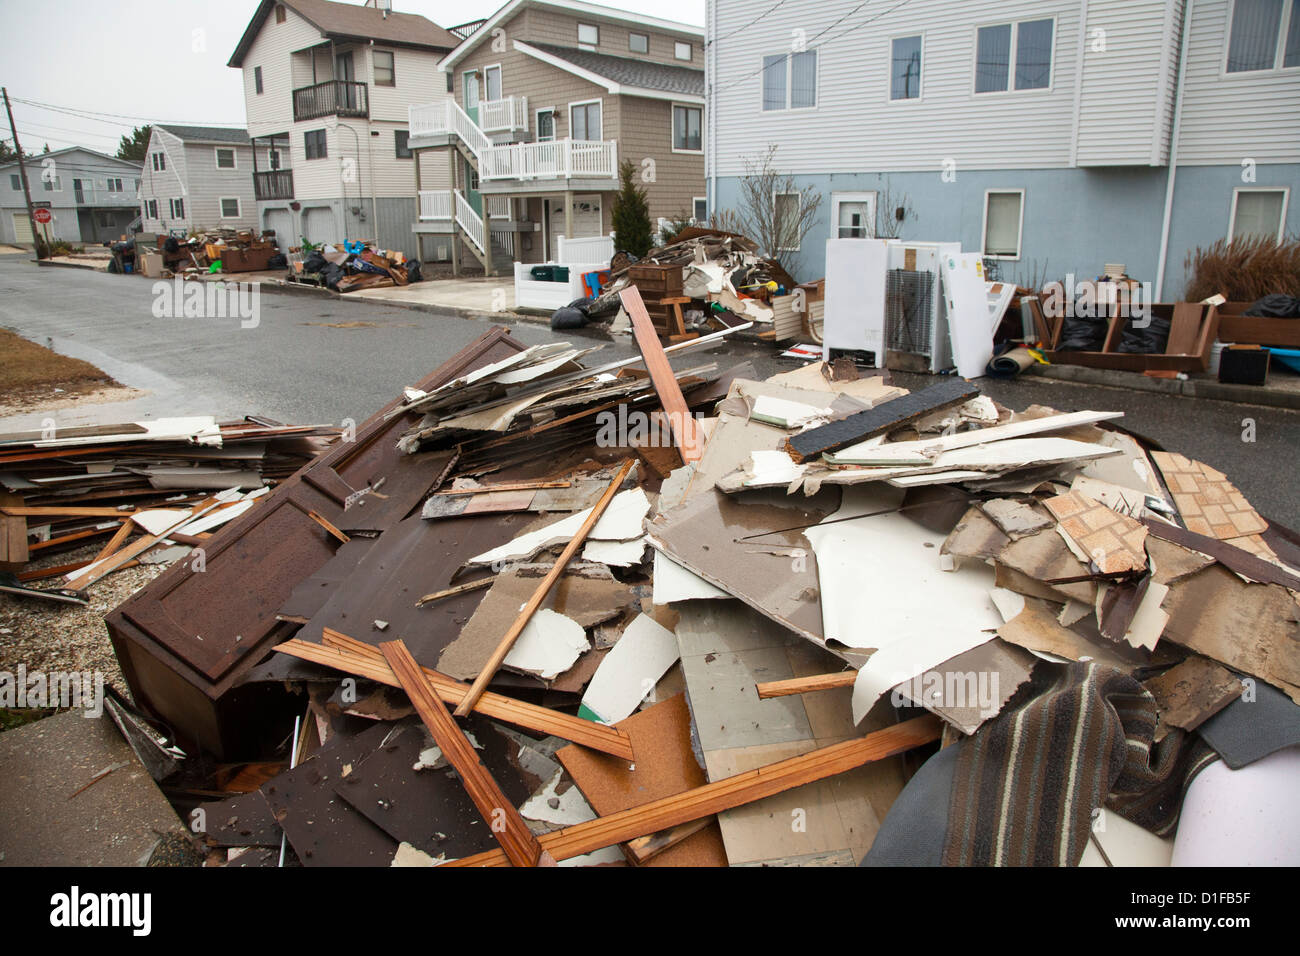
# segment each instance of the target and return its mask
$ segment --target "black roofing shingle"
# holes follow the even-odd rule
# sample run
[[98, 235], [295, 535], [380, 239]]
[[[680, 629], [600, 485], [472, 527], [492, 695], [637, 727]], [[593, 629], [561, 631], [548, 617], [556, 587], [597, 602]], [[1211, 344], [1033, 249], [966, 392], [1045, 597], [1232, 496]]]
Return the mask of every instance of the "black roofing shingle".
[[243, 129], [238, 129], [165, 124], [156, 124], [162, 129], [176, 136], [184, 141], [217, 142], [229, 143], [237, 145], [248, 145], [250, 141], [247, 131]]
[[704, 72], [699, 69], [667, 65], [541, 43], [531, 43], [534, 47], [621, 85], [684, 95], [704, 96]]

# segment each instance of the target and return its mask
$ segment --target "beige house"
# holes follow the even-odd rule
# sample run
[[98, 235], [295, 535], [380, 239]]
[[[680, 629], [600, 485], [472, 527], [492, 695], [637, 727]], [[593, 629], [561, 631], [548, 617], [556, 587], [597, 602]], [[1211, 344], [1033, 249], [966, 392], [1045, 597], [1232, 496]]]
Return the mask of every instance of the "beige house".
[[[700, 28], [573, 0], [513, 0], [487, 20], [450, 29], [466, 38], [440, 62], [452, 96], [410, 108], [409, 146], [418, 155], [435, 155], [440, 162], [416, 164], [419, 210], [414, 229], [420, 238], [422, 258], [451, 258], [458, 269], [465, 249], [490, 272], [501, 272], [511, 261], [542, 262], [560, 259], [562, 243], [610, 236], [620, 162], [630, 160], [648, 197], [652, 219], [704, 215], [704, 35]], [[442, 182], [428, 182], [430, 164], [447, 169]]]

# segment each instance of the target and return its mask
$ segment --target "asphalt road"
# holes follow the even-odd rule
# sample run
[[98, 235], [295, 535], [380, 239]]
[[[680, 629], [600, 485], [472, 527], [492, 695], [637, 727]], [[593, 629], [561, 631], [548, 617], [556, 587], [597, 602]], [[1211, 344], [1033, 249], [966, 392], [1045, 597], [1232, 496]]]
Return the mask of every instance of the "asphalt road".
[[[151, 281], [74, 269], [36, 267], [24, 256], [0, 257], [0, 324], [28, 338], [95, 364], [122, 383], [151, 390], [150, 399], [129, 405], [153, 415], [211, 414], [223, 419], [258, 413], [286, 422], [337, 423], [349, 417], [358, 423], [492, 325], [492, 318], [470, 319], [360, 301], [303, 295], [263, 294], [257, 327], [244, 329], [237, 318], [156, 318]], [[1037, 402], [1064, 411], [1087, 409], [1124, 411], [1123, 426], [1225, 472], [1263, 515], [1300, 529], [1300, 494], [1296, 474], [1300, 456], [1300, 412], [1027, 377], [1010, 382], [979, 380], [988, 395], [1017, 410]], [[604, 347], [589, 362], [627, 357], [636, 351], [629, 337], [579, 332], [552, 333], [543, 323], [517, 322], [512, 332], [528, 344], [559, 340]], [[687, 360], [694, 364], [715, 360], [723, 368], [744, 360], [752, 361], [761, 377], [792, 367], [765, 344], [741, 341]], [[930, 377], [896, 374], [895, 382], [918, 389], [934, 382]], [[1254, 441], [1242, 440], [1252, 428]]]

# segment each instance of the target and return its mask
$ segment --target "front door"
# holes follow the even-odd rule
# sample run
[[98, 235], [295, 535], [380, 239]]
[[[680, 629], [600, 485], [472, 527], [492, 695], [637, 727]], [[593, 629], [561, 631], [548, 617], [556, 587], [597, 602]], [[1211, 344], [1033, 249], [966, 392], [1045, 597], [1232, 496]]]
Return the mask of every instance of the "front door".
[[860, 193], [832, 193], [832, 219], [837, 226], [836, 238], [873, 238], [875, 231], [875, 215], [876, 195], [873, 191]]
[[468, 71], [463, 74], [463, 104], [465, 112], [476, 125], [478, 124], [479, 88], [479, 75], [477, 71]]
[[358, 108], [356, 88], [352, 85], [355, 80], [353, 57], [352, 51], [336, 54], [335, 61], [335, 79], [340, 81], [338, 97], [339, 107], [353, 111]]
[[481, 219], [483, 216], [483, 200], [479, 188], [479, 177], [469, 160], [462, 156], [463, 170], [463, 180], [466, 185], [465, 192], [467, 200]]
[[75, 201], [79, 203], [86, 202], [83, 187], [83, 180], [79, 179], [73, 179]]
[[537, 136], [537, 142], [548, 142], [553, 141], [555, 137], [554, 126], [554, 113], [552, 109], [537, 110], [536, 116]]

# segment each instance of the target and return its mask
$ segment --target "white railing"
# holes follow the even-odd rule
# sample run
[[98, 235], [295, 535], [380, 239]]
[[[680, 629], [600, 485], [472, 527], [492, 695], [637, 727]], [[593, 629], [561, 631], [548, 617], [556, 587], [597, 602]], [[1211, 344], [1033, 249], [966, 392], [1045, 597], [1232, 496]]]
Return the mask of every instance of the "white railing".
[[453, 199], [451, 190], [421, 190], [418, 195], [419, 203], [419, 220], [451, 220], [453, 215]]
[[463, 231], [466, 237], [477, 247], [480, 252], [486, 252], [488, 247], [484, 229], [484, 222], [460, 190], [455, 190], [456, 221]]
[[504, 131], [525, 130], [529, 128], [527, 98], [511, 96], [495, 101], [483, 101], [479, 103], [479, 124], [482, 129], [489, 131]]
[[568, 178], [574, 177], [617, 178], [617, 144], [613, 141], [585, 141], [565, 139], [547, 142], [492, 145], [487, 136], [454, 101], [448, 100], [439, 103], [409, 107], [409, 131], [411, 136], [457, 135], [477, 158], [481, 180]]
[[577, 262], [581, 263], [608, 262], [612, 259], [615, 251], [613, 236], [600, 236], [567, 238], [560, 234], [557, 238], [555, 261], [561, 263]]

